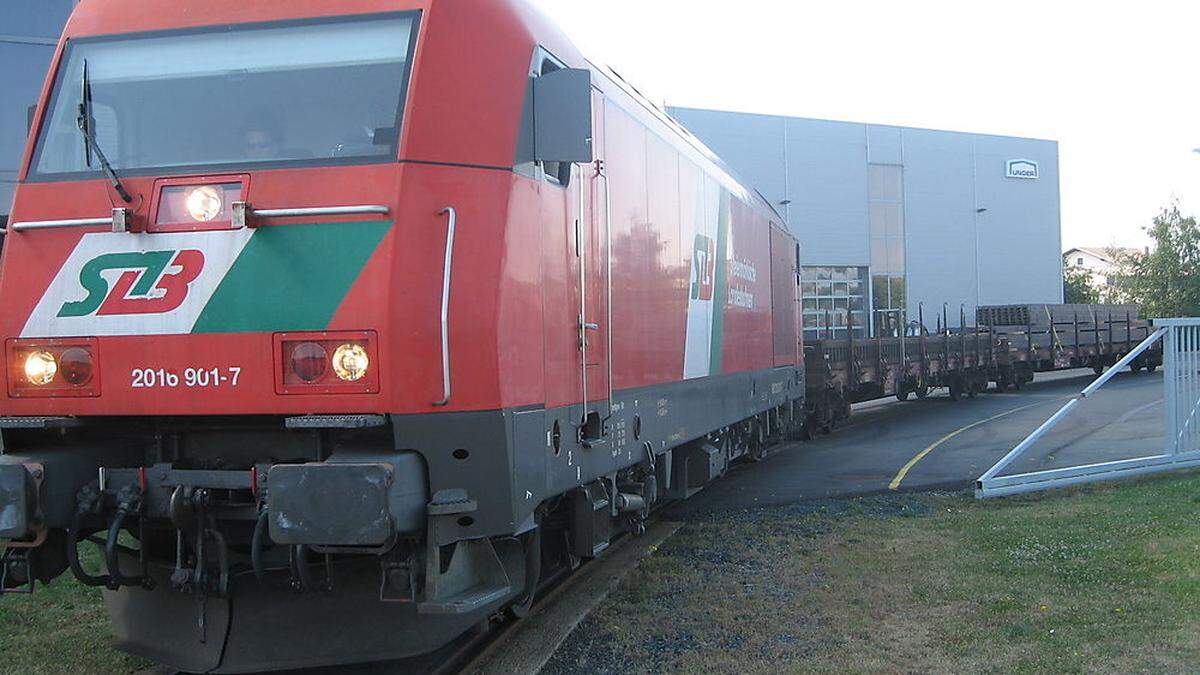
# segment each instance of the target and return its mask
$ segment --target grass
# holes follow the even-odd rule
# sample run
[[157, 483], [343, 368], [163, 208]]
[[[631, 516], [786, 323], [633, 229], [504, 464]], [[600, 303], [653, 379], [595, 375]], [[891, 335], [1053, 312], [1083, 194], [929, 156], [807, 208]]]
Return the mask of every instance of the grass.
[[[979, 503], [964, 495], [907, 495], [800, 504], [789, 508], [741, 512], [689, 524], [640, 565], [605, 603], [575, 631], [550, 664], [547, 672], [1096, 672], [1195, 672], [1200, 652], [1200, 474]], [[81, 586], [66, 576], [32, 596], [0, 597], [0, 673], [130, 673], [149, 665], [114, 650], [99, 592]]]
[[551, 663], [548, 672], [1096, 672], [1195, 672], [1200, 655], [1200, 475], [1174, 477], [981, 503], [963, 495], [892, 496], [735, 514], [687, 525], [642, 564], [572, 636]]
[[[149, 667], [149, 663], [117, 651], [111, 647], [112, 637], [99, 589], [88, 588], [76, 582], [69, 572], [49, 585], [38, 585], [36, 595], [0, 595], [0, 673], [43, 674], [74, 673], [100, 674], [117, 673], [131, 673]], [[92, 546], [81, 546], [81, 557], [89, 569], [98, 569], [99, 557]]]

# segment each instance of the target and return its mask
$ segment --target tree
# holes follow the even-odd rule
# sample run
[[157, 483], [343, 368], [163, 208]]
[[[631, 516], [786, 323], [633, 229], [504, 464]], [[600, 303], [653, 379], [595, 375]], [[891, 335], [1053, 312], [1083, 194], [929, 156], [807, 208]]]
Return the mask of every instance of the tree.
[[1194, 216], [1183, 216], [1176, 201], [1159, 213], [1145, 230], [1154, 243], [1146, 252], [1123, 255], [1119, 261], [1119, 271], [1115, 280], [1116, 295], [1121, 301], [1139, 304], [1143, 316], [1161, 318], [1187, 316], [1200, 316], [1200, 229]]
[[1090, 273], [1085, 269], [1072, 266], [1064, 265], [1063, 273], [1064, 291], [1064, 302], [1072, 304], [1098, 304], [1100, 300], [1100, 294], [1097, 288], [1093, 285]]

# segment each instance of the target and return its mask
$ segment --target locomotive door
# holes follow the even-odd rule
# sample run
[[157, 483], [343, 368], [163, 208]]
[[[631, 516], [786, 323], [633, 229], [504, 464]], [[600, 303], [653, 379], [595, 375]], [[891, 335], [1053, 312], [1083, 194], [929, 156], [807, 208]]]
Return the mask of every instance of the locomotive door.
[[605, 435], [604, 421], [610, 413], [611, 400], [610, 379], [610, 359], [611, 337], [610, 329], [611, 271], [609, 255], [610, 237], [610, 192], [604, 148], [604, 96], [593, 90], [593, 150], [597, 161], [590, 165], [579, 165], [577, 186], [580, 211], [576, 219], [576, 240], [578, 259], [579, 288], [578, 303], [580, 388], [583, 399], [583, 437], [595, 439]]

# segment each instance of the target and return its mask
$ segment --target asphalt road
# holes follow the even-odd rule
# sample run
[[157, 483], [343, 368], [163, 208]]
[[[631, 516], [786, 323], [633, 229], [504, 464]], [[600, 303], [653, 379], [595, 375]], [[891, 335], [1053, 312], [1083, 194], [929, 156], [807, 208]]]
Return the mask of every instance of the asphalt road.
[[[741, 465], [691, 499], [670, 509], [675, 517], [722, 511], [788, 504], [803, 500], [840, 497], [903, 490], [967, 487], [1068, 400], [1096, 377], [1089, 369], [1041, 375], [1019, 392], [985, 394], [953, 403], [942, 393], [921, 401], [898, 402], [892, 399], [857, 405], [849, 422], [828, 436], [790, 446], [762, 462]], [[1013, 473], [1153, 454], [1162, 452], [1162, 374], [1124, 373], [1114, 378], [1004, 473]]]

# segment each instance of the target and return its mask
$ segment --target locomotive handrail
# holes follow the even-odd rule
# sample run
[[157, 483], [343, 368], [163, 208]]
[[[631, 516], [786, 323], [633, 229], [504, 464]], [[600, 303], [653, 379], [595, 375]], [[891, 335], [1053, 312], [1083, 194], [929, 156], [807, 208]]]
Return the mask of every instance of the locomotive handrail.
[[[261, 218], [274, 218], [373, 214], [386, 215], [391, 211], [387, 205], [353, 205], [349, 206], [314, 207], [269, 209], [251, 209], [247, 206], [248, 213]], [[114, 209], [114, 214], [108, 217], [94, 218], [82, 218], [36, 221], [25, 221], [13, 223], [9, 227], [10, 231], [19, 232], [31, 230], [97, 226], [104, 225], [112, 226], [114, 232], [125, 231], [128, 215], [127, 211], [119, 219], [116, 211], [125, 209]]]
[[387, 215], [390, 210], [388, 206], [382, 205], [354, 205], [350, 206], [337, 206], [267, 209], [256, 209], [252, 211], [253, 215], [262, 218], [273, 218], [322, 216], [372, 214]]
[[443, 398], [432, 405], [440, 407], [447, 405], [451, 397], [451, 381], [448, 330], [449, 302], [454, 240], [457, 216], [455, 208], [447, 205], [438, 215], [448, 215], [448, 221], [444, 262], [444, 270], [442, 290], [440, 323], [441, 327], [441, 340], [443, 383]]
[[605, 332], [606, 344], [607, 386], [608, 410], [607, 419], [613, 417], [613, 366], [612, 333], [612, 235], [610, 186], [606, 163], [602, 160], [595, 160], [596, 176], [604, 179], [606, 255], [606, 328]]
[[588, 418], [588, 389], [587, 366], [588, 361], [587, 312], [587, 281], [586, 277], [587, 247], [583, 240], [585, 224], [585, 198], [583, 185], [584, 173], [583, 168], [579, 166], [578, 191], [578, 216], [575, 222], [575, 235], [576, 253], [579, 260], [579, 324], [578, 331], [581, 359], [582, 419], [585, 423]]
[[38, 221], [26, 221], [13, 223], [10, 227], [11, 231], [19, 232], [28, 230], [107, 225], [111, 225], [113, 220], [112, 216], [100, 218], [84, 218]]

